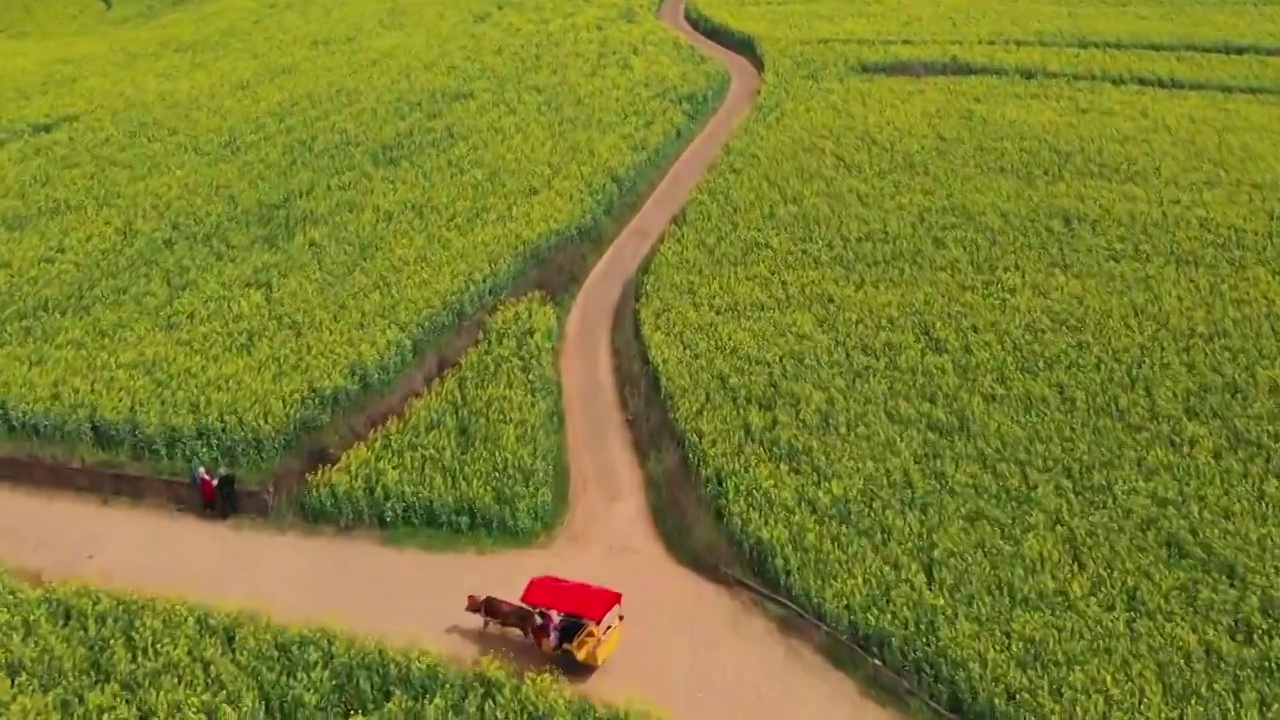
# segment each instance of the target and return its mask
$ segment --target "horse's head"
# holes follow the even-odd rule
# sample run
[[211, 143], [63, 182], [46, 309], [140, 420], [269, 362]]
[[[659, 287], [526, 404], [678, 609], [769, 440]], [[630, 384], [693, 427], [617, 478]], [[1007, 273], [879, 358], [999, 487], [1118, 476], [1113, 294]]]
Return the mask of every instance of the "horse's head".
[[484, 597], [473, 595], [468, 595], [467, 599], [466, 612], [478, 614], [482, 612]]

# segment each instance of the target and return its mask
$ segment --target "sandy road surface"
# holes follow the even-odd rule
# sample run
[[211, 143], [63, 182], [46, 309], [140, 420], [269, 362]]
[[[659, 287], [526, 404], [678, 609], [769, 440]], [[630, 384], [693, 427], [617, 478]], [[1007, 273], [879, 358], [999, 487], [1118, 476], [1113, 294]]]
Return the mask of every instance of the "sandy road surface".
[[0, 488], [0, 561], [54, 578], [80, 578], [105, 587], [132, 590], [263, 612], [286, 622], [320, 623], [405, 644], [428, 646], [463, 659], [494, 652], [527, 664], [542, 662], [536, 651], [513, 635], [479, 632], [477, 619], [462, 612], [468, 592], [516, 598], [529, 575], [555, 573], [617, 587], [625, 594], [627, 624], [622, 644], [608, 665], [580, 686], [587, 695], [611, 701], [637, 700], [656, 705], [682, 720], [870, 719], [892, 717], [805, 644], [785, 635], [745, 600], [681, 567], [668, 555], [650, 518], [640, 467], [634, 455], [613, 371], [610, 329], [621, 291], [753, 102], [761, 80], [750, 64], [696, 35], [683, 20], [684, 0], [669, 0], [659, 12], [663, 20], [728, 67], [733, 81], [727, 100], [589, 276], [568, 318], [561, 359], [572, 492], [569, 521], [549, 548], [488, 554], [427, 554], [346, 538], [303, 536], [239, 529], [171, 513], [106, 505], [92, 500]]

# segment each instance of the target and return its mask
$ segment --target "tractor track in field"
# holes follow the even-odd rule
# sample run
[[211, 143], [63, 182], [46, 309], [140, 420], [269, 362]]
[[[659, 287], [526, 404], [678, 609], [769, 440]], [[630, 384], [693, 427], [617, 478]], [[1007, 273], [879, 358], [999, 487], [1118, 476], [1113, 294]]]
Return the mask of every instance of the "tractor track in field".
[[615, 373], [613, 334], [615, 314], [628, 284], [754, 101], [762, 79], [747, 60], [697, 34], [685, 20], [685, 0], [666, 0], [659, 17], [704, 52], [724, 63], [732, 82], [721, 107], [673, 165], [586, 278], [566, 320], [560, 356], [570, 494], [568, 519], [548, 547], [480, 554], [469, 552], [431, 553], [389, 547], [362, 539], [247, 530], [175, 513], [104, 504], [80, 496], [0, 488], [0, 562], [53, 579], [77, 579], [106, 588], [135, 591], [261, 613], [286, 623], [318, 623], [404, 645], [426, 646], [462, 660], [495, 653], [522, 667], [545, 668], [545, 658], [517, 635], [479, 629], [479, 622], [462, 611], [467, 593], [490, 594], [515, 599], [529, 576], [550, 572], [616, 587], [624, 593], [627, 624], [621, 647], [608, 664], [588, 680], [571, 678], [587, 696], [606, 701], [643, 703], [685, 720], [865, 719], [894, 717], [819, 654], [808, 640], [786, 633], [748, 598], [703, 578], [672, 559], [654, 523]]

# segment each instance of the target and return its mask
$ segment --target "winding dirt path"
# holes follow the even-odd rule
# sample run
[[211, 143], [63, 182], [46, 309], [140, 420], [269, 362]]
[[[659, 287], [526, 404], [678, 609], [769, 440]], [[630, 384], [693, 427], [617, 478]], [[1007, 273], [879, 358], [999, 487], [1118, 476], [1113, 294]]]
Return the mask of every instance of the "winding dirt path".
[[[569, 315], [561, 357], [572, 494], [569, 519], [550, 547], [481, 555], [469, 553], [435, 554], [396, 549], [361, 540], [247, 531], [178, 514], [107, 505], [87, 499], [0, 488], [0, 560], [54, 578], [77, 578], [99, 585], [258, 611], [287, 622], [320, 623], [398, 643], [427, 646], [464, 659], [497, 652], [519, 663], [542, 665], [537, 651], [511, 635], [482, 632], [462, 608], [466, 593], [488, 593], [515, 598], [530, 575], [556, 573], [618, 587], [626, 596], [627, 625], [623, 644], [608, 665], [580, 686], [584, 693], [600, 699], [653, 704], [681, 720], [874, 719], [895, 717], [872, 701], [804, 642], [787, 636], [744, 599], [680, 566], [667, 554], [650, 516], [641, 469], [634, 454], [613, 370], [611, 326], [621, 292], [755, 99], [761, 79], [749, 63], [697, 35], [683, 20], [684, 0], [669, 0], [660, 11], [661, 19], [725, 65], [733, 77], [727, 100], [588, 277]], [[215, 546], [220, 553], [195, 552]]]

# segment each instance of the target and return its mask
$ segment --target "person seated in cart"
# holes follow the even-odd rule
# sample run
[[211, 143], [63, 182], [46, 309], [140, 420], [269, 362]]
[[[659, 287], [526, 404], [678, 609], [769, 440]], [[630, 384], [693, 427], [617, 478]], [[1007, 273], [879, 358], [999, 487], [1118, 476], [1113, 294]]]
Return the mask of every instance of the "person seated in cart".
[[595, 667], [602, 665], [612, 653], [618, 642], [623, 617], [621, 611], [622, 594], [615, 590], [548, 575], [531, 578], [521, 596], [521, 603], [535, 611], [535, 639], [539, 647], [568, 651], [581, 663]]
[[560, 649], [562, 644], [559, 630], [560, 624], [560, 619], [554, 610], [536, 610], [538, 625], [540, 641], [548, 652], [554, 652]]

